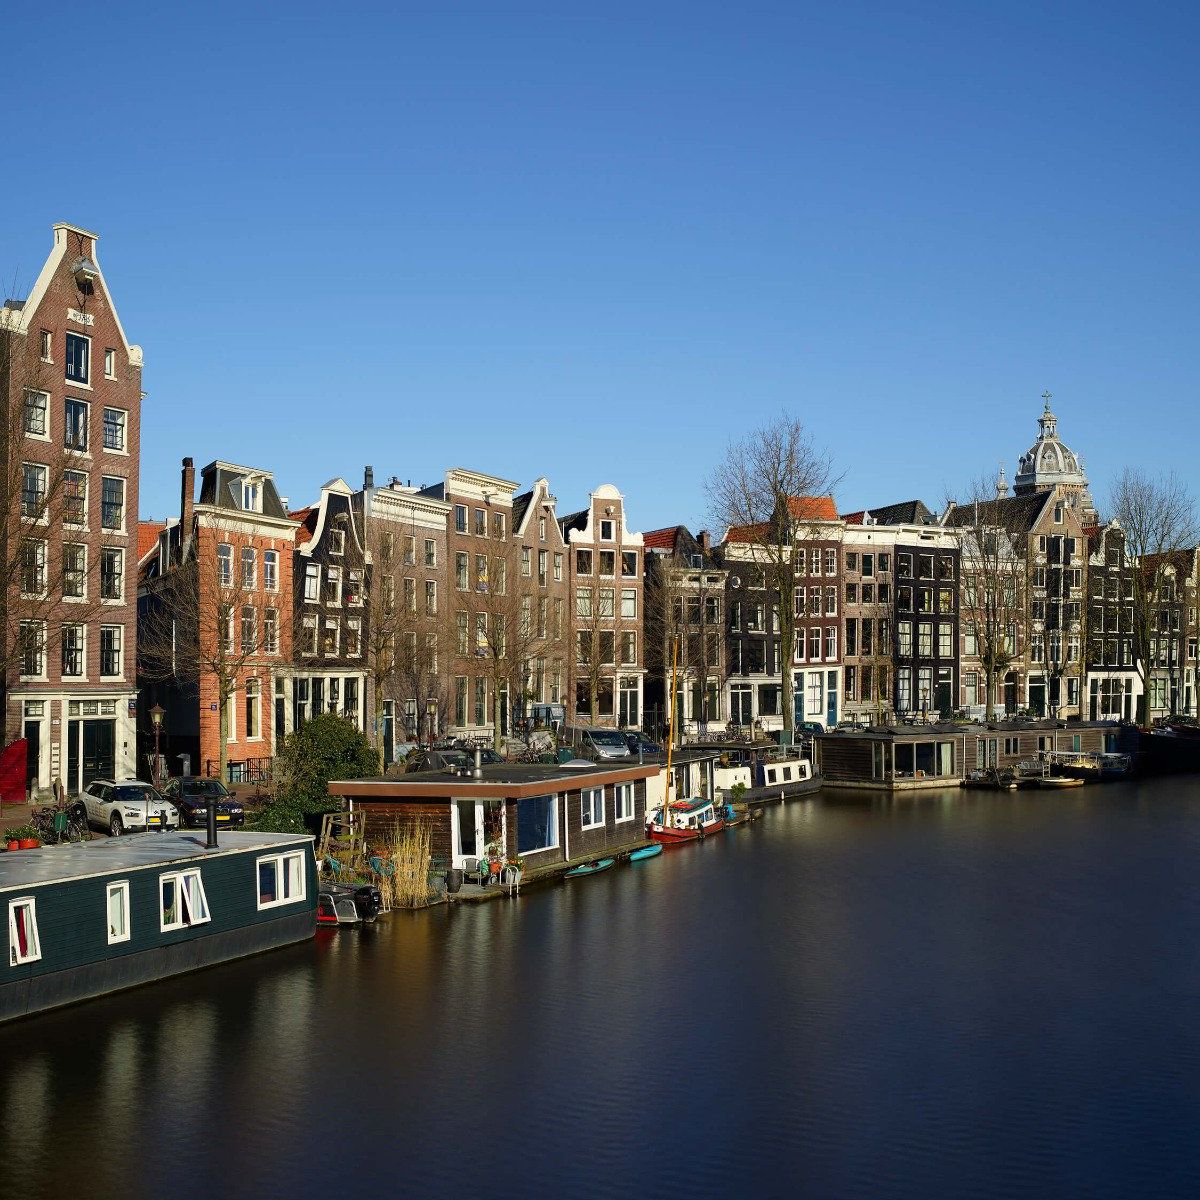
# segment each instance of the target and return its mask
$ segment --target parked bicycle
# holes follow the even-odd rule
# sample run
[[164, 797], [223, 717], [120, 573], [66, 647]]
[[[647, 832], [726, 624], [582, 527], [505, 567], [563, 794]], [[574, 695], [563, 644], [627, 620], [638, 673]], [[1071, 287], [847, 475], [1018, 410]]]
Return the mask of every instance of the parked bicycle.
[[35, 810], [31, 816], [31, 823], [37, 832], [39, 840], [45, 845], [52, 845], [89, 840], [91, 836], [83, 803], [78, 801], [72, 804], [59, 806], [51, 805]]

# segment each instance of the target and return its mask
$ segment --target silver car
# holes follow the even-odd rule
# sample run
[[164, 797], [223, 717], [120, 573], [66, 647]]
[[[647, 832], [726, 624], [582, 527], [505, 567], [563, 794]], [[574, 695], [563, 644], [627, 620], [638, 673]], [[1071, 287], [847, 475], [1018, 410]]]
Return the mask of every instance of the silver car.
[[111, 836], [151, 829], [177, 829], [179, 824], [179, 814], [175, 806], [163, 797], [150, 785], [136, 780], [120, 782], [108, 780], [94, 780], [84, 791], [82, 799], [87, 811], [88, 825], [106, 828]]

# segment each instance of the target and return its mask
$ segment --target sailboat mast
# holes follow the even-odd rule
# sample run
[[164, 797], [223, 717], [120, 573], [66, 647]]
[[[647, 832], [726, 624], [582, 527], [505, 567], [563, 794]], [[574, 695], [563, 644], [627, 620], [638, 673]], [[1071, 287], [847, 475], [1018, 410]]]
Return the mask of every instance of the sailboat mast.
[[678, 647], [678, 637], [672, 638], [672, 665], [670, 681], [670, 699], [666, 772], [666, 782], [662, 823], [665, 829], [667, 827], [670, 810], [672, 783], [672, 753], [675, 734], [676, 714], [676, 678]]

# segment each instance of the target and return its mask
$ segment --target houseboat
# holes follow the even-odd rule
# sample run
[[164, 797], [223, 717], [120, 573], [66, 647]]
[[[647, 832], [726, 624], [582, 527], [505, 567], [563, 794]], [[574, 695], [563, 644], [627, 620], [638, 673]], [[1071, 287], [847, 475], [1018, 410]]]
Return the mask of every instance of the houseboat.
[[0, 973], [0, 1022], [300, 941], [314, 935], [317, 888], [313, 841], [308, 836], [222, 831], [219, 846], [207, 847], [204, 834], [180, 832], [146, 834], [0, 854], [0, 899], [7, 911], [7, 952]]
[[729, 798], [736, 786], [741, 785], [739, 802], [755, 804], [794, 799], [814, 794], [820, 790], [822, 782], [820, 774], [810, 759], [794, 752], [790, 753], [774, 745], [757, 745], [742, 743], [730, 743], [712, 747], [719, 752], [714, 771], [715, 786], [718, 794]]

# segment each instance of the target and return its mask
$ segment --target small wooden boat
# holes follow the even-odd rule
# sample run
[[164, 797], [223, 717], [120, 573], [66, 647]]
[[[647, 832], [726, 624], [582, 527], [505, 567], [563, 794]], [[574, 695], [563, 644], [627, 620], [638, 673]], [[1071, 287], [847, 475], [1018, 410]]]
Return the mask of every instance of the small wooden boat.
[[570, 878], [593, 874], [607, 869], [613, 866], [615, 862], [615, 858], [610, 857], [581, 864], [565, 872], [564, 878]]
[[1036, 787], [1055, 789], [1083, 786], [1086, 780], [1079, 777], [1046, 775], [1037, 778], [1033, 781]]
[[663, 847], [660, 843], [654, 845], [640, 848], [631, 852], [629, 858], [631, 862], [641, 861], [661, 855], [663, 851]]
[[665, 807], [668, 816], [663, 816], [663, 808], [655, 809], [646, 827], [647, 836], [654, 841], [669, 845], [695, 840], [719, 831], [725, 827], [725, 819], [718, 815], [713, 801], [702, 798], [690, 798], [669, 802]]

